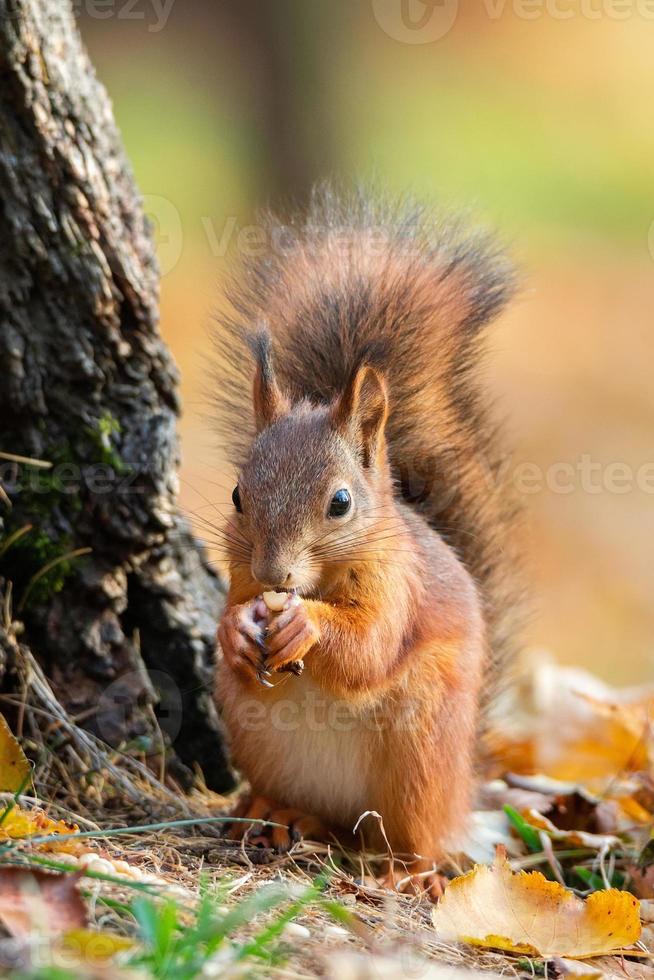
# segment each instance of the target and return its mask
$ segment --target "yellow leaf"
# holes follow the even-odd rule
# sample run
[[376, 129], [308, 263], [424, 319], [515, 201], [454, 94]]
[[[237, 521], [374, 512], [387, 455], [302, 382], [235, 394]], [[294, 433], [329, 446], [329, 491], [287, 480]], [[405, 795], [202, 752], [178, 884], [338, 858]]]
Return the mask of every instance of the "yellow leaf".
[[602, 794], [620, 773], [654, 772], [654, 685], [628, 689], [611, 688], [589, 673], [575, 668], [557, 666], [545, 656], [532, 661], [531, 672], [523, 680], [520, 703], [503, 706], [503, 717], [511, 718], [510, 727], [494, 734], [490, 742], [491, 751], [500, 753], [502, 772], [537, 773], [587, 787]]
[[77, 954], [82, 962], [89, 959], [100, 960], [108, 959], [119, 953], [133, 948], [134, 944], [131, 939], [103, 931], [99, 931], [83, 928], [78, 928], [67, 931], [62, 938], [62, 945], [67, 949]]
[[433, 913], [433, 923], [439, 938], [444, 941], [457, 941], [531, 955], [581, 959], [613, 952], [637, 942], [641, 931], [638, 900], [632, 894], [614, 889], [595, 892], [584, 902], [558, 883], [549, 881], [539, 872], [513, 872], [505, 858], [497, 858], [493, 866], [477, 866], [469, 873], [453, 880]]
[[[75, 833], [80, 829], [74, 824], [69, 824], [62, 820], [52, 820], [40, 809], [25, 809], [16, 804], [9, 812], [0, 826], [0, 841], [21, 839], [36, 836], [57, 835]], [[42, 845], [43, 850], [70, 850], [66, 845], [74, 845], [79, 848], [79, 841], [63, 841], [57, 844]]]
[[615, 797], [616, 801], [620, 806], [624, 812], [631, 820], [641, 824], [649, 824], [654, 823], [653, 814], [632, 797], [624, 796]]
[[29, 782], [29, 777], [31, 769], [30, 764], [17, 740], [11, 731], [4, 716], [0, 714], [0, 792], [16, 793], [25, 789]]

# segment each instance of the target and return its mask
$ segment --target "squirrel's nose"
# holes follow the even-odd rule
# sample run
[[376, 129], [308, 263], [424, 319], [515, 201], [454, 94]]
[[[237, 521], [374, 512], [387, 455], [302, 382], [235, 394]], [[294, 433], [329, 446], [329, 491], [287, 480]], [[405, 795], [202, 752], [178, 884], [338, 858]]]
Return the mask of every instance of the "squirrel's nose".
[[253, 577], [265, 588], [274, 589], [288, 587], [292, 581], [292, 573], [288, 571], [287, 566], [278, 564], [274, 562], [263, 561], [261, 562], [253, 562], [251, 569]]

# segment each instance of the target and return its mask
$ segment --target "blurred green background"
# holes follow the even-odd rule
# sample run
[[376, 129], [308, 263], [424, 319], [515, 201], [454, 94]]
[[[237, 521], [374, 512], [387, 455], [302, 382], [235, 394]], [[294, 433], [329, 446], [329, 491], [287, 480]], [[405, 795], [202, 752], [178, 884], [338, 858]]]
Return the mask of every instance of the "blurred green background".
[[161, 326], [182, 371], [182, 496], [187, 507], [207, 515], [225, 503], [230, 480], [205, 417], [209, 316], [220, 304], [221, 279], [241, 228], [254, 223], [257, 206], [302, 199], [314, 179], [324, 176], [376, 179], [396, 191], [411, 189], [427, 199], [469, 209], [507, 238], [525, 275], [521, 296], [495, 329], [486, 380], [509, 422], [517, 474], [525, 462], [542, 475], [523, 493], [529, 519], [525, 539], [535, 608], [527, 638], [530, 646], [550, 650], [560, 661], [588, 666], [612, 682], [633, 683], [654, 677], [654, 400], [652, 396], [652, 312], [654, 305], [654, 129], [652, 125], [654, 6], [645, 0], [363, 0], [280, 0], [209, 3], [198, 0], [81, 0], [79, 17], [94, 63], [110, 94], [147, 209], [155, 219], [162, 271]]

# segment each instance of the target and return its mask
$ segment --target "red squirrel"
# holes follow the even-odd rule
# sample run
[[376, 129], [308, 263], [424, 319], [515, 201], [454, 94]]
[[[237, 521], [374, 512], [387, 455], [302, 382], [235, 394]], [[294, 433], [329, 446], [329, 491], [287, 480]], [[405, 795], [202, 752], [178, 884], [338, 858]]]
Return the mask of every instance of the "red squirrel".
[[[463, 831], [469, 807], [480, 723], [496, 677], [510, 653], [514, 631], [514, 507], [493, 423], [476, 379], [484, 326], [501, 310], [514, 288], [510, 264], [485, 236], [462, 231], [456, 222], [435, 220], [416, 205], [380, 203], [358, 193], [341, 198], [329, 189], [315, 193], [308, 213], [282, 225], [268, 218], [269, 246], [264, 256], [244, 260], [230, 291], [233, 313], [218, 321], [216, 387], [221, 433], [229, 444], [239, 477], [223, 535], [229, 560], [230, 586], [220, 625], [216, 694], [236, 764], [251, 786], [237, 813], [285, 825], [255, 831], [258, 840], [284, 850], [299, 836], [352, 831], [364, 812], [375, 811], [362, 822], [369, 846], [390, 848], [395, 861], [388, 880], [439, 894], [435, 866], [454, 837]], [[282, 612], [272, 613], [260, 596], [267, 590], [288, 592]]]

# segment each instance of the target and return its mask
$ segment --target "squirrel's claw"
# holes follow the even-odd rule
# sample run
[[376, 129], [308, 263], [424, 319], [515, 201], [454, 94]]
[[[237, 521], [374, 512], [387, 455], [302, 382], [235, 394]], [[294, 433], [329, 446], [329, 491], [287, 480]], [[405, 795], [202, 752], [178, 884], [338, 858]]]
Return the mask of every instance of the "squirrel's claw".
[[272, 685], [264, 678], [271, 675], [264, 662], [266, 650], [263, 640], [262, 625], [255, 621], [251, 604], [243, 605], [233, 606], [225, 610], [218, 629], [217, 639], [222, 649], [225, 659], [231, 668], [245, 678], [258, 681], [267, 687]]
[[259, 670], [257, 673], [257, 679], [260, 685], [270, 689], [274, 688], [275, 685], [268, 680], [267, 681], [267, 676], [271, 676], [270, 671]]
[[299, 599], [290, 603], [288, 608], [278, 615], [266, 632], [266, 645], [268, 653], [265, 663], [269, 670], [279, 670], [288, 664], [302, 660], [319, 639], [319, 631], [309, 615], [305, 605]]
[[330, 840], [331, 835], [329, 830], [319, 818], [311, 816], [292, 808], [283, 808], [265, 797], [254, 796], [241, 798], [231, 816], [251, 819], [251, 824], [240, 821], [227, 827], [225, 835], [228, 840], [244, 840], [251, 846], [273, 849], [279, 853], [287, 852], [296, 841], [306, 838], [316, 841]]

